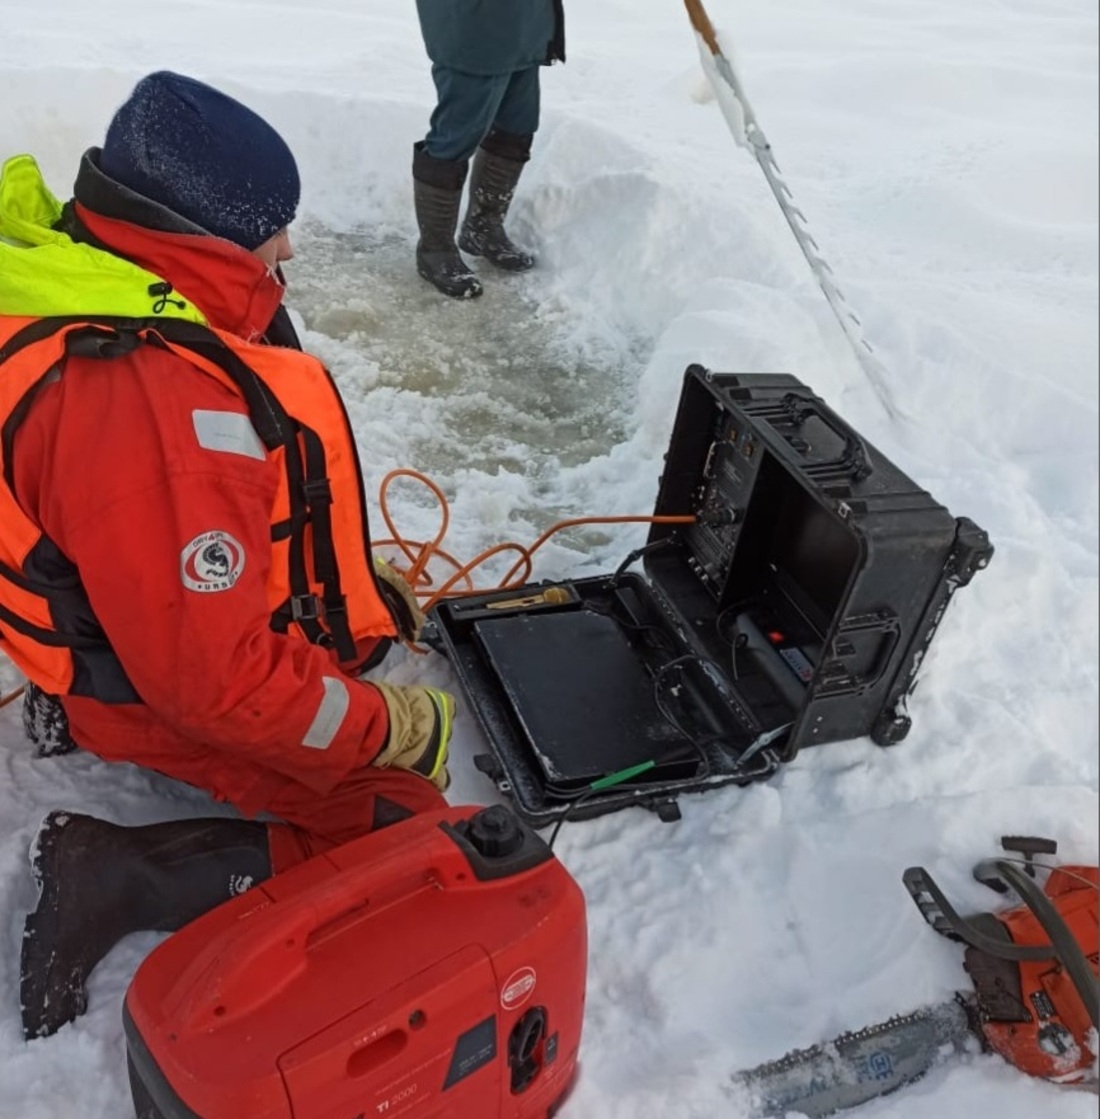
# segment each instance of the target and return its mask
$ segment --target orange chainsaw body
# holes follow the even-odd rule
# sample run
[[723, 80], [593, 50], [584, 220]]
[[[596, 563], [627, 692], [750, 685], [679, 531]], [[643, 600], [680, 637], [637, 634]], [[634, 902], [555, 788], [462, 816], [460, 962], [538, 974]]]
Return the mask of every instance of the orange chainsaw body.
[[[1018, 962], [1021, 1012], [1027, 1012], [1028, 1021], [997, 1021], [983, 1015], [982, 1031], [989, 1046], [1017, 1068], [1034, 1077], [1067, 1083], [1082, 1079], [1097, 1061], [1090, 1049], [1091, 1023], [1080, 996], [1059, 960]], [[1087, 959], [1094, 977], [1098, 972], [1100, 925], [1098, 906], [1100, 871], [1097, 867], [1065, 866], [1053, 868], [1043, 889]], [[1016, 945], [1033, 946], [1047, 944], [1049, 937], [1030, 908], [1026, 904], [995, 915]]]

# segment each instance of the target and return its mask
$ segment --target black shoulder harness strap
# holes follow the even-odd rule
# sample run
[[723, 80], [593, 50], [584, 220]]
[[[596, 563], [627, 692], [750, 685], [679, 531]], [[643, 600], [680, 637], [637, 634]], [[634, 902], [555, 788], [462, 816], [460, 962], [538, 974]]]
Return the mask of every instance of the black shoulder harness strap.
[[[330, 509], [332, 494], [327, 472], [323, 442], [314, 430], [289, 415], [261, 378], [208, 327], [184, 320], [157, 318], [140, 320], [106, 316], [44, 317], [16, 333], [0, 351], [0, 364], [21, 349], [77, 322], [86, 326], [70, 333], [66, 340], [66, 353], [91, 357], [110, 358], [127, 353], [142, 344], [179, 346], [214, 364], [229, 377], [241, 393], [258, 436], [268, 450], [284, 449], [290, 507], [290, 522], [273, 530], [275, 540], [289, 535], [289, 566], [290, 598], [272, 613], [272, 628], [284, 633], [291, 621], [297, 622], [310, 643], [333, 646], [341, 660], [352, 660], [357, 655], [341, 587]], [[305, 525], [311, 525], [314, 571], [325, 592], [321, 600], [311, 593], [305, 558]], [[11, 440], [26, 408], [22, 402], [3, 427], [5, 462], [10, 464]]]
[[[283, 632], [293, 619], [313, 644], [333, 645], [341, 661], [354, 659], [356, 652], [340, 582], [330, 511], [332, 500], [323, 443], [315, 431], [289, 414], [259, 376], [208, 328], [176, 319], [158, 324], [156, 332], [167, 341], [187, 349], [219, 366], [241, 391], [260, 439], [269, 450], [284, 449], [290, 505], [290, 598], [273, 613], [272, 626]], [[305, 524], [311, 524], [313, 567], [324, 591], [321, 602], [310, 592], [305, 560]]]

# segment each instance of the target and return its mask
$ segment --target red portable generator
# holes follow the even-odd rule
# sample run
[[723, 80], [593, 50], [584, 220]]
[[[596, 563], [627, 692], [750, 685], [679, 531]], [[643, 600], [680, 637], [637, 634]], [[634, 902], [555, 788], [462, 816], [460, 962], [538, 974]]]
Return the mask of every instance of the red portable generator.
[[545, 1119], [557, 1111], [575, 1076], [584, 1005], [587, 946], [584, 895], [544, 842], [502, 805], [485, 809], [455, 808], [418, 816], [317, 857], [229, 901], [182, 929], [156, 948], [138, 969], [125, 998], [124, 1017], [131, 1085], [138, 1119]]

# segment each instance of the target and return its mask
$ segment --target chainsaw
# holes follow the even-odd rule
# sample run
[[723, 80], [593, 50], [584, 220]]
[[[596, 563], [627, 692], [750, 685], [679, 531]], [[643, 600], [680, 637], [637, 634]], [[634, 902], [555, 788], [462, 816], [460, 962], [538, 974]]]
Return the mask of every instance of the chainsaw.
[[[781, 1116], [793, 1111], [817, 1119], [885, 1095], [917, 1080], [944, 1057], [978, 1043], [1032, 1077], [1096, 1090], [1098, 1010], [1098, 889], [1100, 868], [1037, 863], [1036, 856], [1057, 854], [1055, 841], [1028, 837], [1002, 837], [1002, 849], [1019, 856], [984, 860], [974, 868], [974, 878], [1001, 894], [1015, 894], [1020, 904], [1000, 912], [961, 918], [926, 869], [916, 866], [904, 871], [903, 882], [928, 924], [938, 933], [966, 945], [964, 963], [975, 989], [951, 1000], [841, 1036], [828, 1043], [793, 1052], [733, 1077], [738, 1093], [747, 1093], [756, 1116]], [[1049, 872], [1042, 887], [1037, 879], [1040, 868]]]

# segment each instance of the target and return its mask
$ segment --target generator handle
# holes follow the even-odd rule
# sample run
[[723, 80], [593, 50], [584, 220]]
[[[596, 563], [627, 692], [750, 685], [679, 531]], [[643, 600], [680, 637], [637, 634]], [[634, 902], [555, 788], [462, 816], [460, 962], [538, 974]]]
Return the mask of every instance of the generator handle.
[[[791, 391], [783, 396], [781, 403], [784, 410], [797, 425], [801, 425], [811, 415], [822, 421], [845, 444], [843, 453], [832, 461], [813, 465], [807, 468], [806, 464], [800, 463], [801, 467], [813, 473], [824, 473], [836, 468], [851, 476], [854, 481], [860, 481], [872, 472], [868, 450], [863, 440], [847, 422], [815, 395]], [[788, 441], [783, 441], [789, 452], [795, 450]]]
[[[251, 1011], [274, 996], [304, 970], [312, 947], [326, 934], [366, 915], [383, 898], [397, 894], [399, 884], [429, 887], [433, 881], [454, 880], [455, 871], [466, 868], [465, 856], [451, 838], [434, 824], [421, 843], [393, 844], [371, 862], [338, 867], [339, 873], [311, 883], [307, 888], [278, 902], [277, 919], [269, 919], [260, 933], [246, 919], [238, 923], [231, 935], [210, 945], [185, 969], [175, 987], [179, 994], [174, 1011], [191, 1028], [215, 1028]], [[199, 979], [216, 965], [221, 978], [216, 987]], [[260, 986], [253, 979], [259, 973], [270, 978]]]

